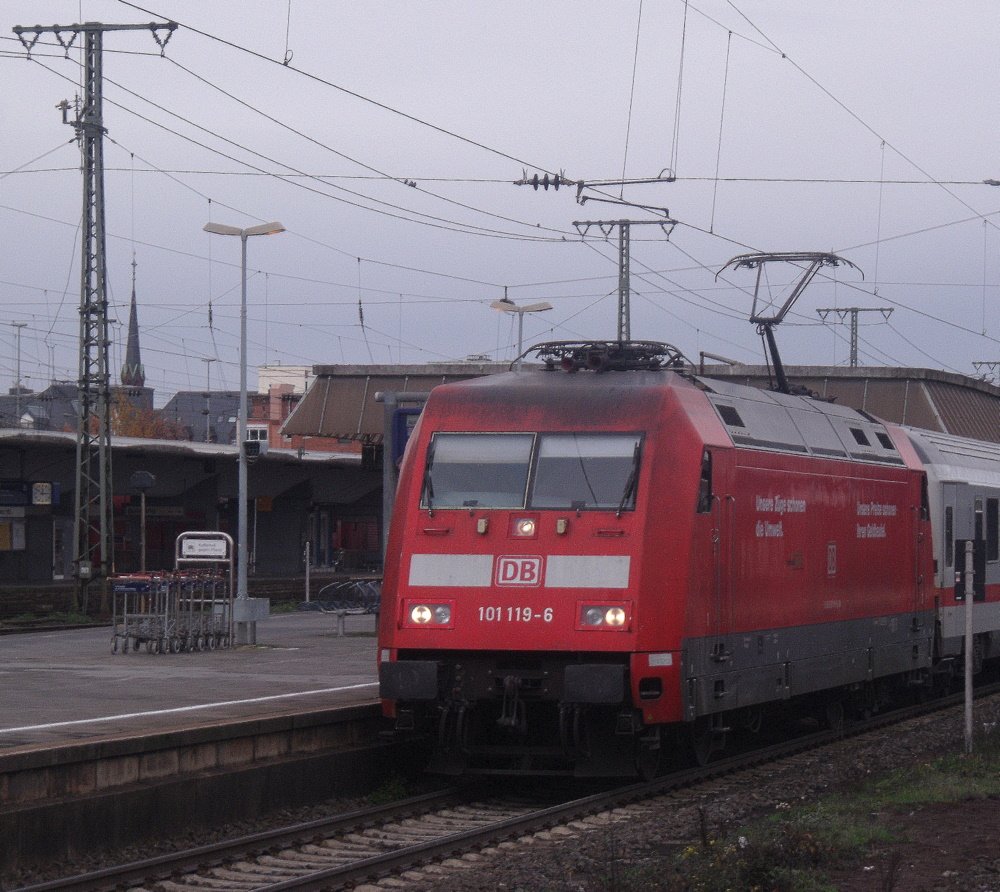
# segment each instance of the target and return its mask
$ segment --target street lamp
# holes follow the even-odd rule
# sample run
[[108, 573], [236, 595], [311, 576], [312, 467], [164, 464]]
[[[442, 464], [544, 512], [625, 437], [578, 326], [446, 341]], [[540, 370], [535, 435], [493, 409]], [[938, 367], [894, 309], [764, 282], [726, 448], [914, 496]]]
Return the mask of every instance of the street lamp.
[[549, 302], [540, 302], [532, 304], [519, 306], [506, 297], [506, 288], [504, 298], [494, 301], [490, 304], [491, 308], [502, 312], [518, 314], [518, 337], [517, 358], [515, 370], [519, 371], [522, 364], [523, 314], [549, 310], [553, 308]]
[[207, 232], [221, 235], [238, 236], [241, 240], [241, 305], [240, 328], [240, 398], [237, 433], [239, 451], [238, 456], [238, 533], [237, 560], [237, 599], [246, 599], [248, 595], [247, 572], [247, 466], [245, 446], [247, 421], [247, 239], [252, 236], [277, 234], [286, 230], [280, 222], [270, 222], [242, 229], [238, 227], [209, 222], [202, 228]]

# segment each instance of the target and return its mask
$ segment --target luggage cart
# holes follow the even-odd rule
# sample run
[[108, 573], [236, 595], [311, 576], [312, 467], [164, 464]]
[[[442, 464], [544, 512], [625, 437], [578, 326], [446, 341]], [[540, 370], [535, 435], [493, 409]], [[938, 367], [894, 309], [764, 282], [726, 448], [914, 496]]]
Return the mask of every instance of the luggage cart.
[[229, 646], [231, 642], [230, 626], [231, 600], [225, 576], [216, 570], [196, 570], [192, 571], [179, 571], [175, 574], [178, 581], [178, 635], [183, 643], [183, 649], [200, 651]]
[[181, 534], [177, 539], [174, 572], [129, 574], [113, 578], [113, 625], [111, 647], [113, 654], [139, 650], [144, 646], [148, 653], [174, 653], [229, 647], [233, 640], [233, 542], [227, 534], [216, 532], [190, 532]]
[[148, 653], [161, 653], [171, 649], [176, 630], [175, 599], [169, 574], [132, 574], [112, 578], [113, 602], [113, 618], [112, 653], [137, 651], [144, 645]]
[[186, 581], [179, 587], [183, 593], [180, 598], [178, 615], [182, 618], [184, 644], [195, 650], [228, 647], [233, 643], [233, 580], [234, 551], [233, 540], [228, 534], [212, 531], [191, 531], [178, 535], [175, 545], [175, 576]]

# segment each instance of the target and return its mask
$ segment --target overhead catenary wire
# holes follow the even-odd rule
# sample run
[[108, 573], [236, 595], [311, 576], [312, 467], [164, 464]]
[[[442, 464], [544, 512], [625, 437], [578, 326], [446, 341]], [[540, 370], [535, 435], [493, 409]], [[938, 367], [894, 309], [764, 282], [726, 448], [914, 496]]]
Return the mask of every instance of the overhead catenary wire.
[[624, 184], [626, 174], [632, 118], [640, 40], [643, 2], [639, 0], [637, 16], [635, 42], [628, 106], [621, 177], [622, 181], [620, 188], [619, 197], [623, 198]]
[[[331, 153], [379, 176], [387, 181], [393, 181], [447, 203], [513, 224], [538, 228], [536, 225], [469, 205], [424, 189], [412, 178], [393, 177], [362, 161], [333, 148], [284, 122], [266, 113], [256, 105], [246, 101], [223, 89], [217, 84], [199, 75], [169, 56], [170, 62], [189, 75], [205, 85], [221, 93], [228, 98], [286, 130]], [[562, 233], [565, 231], [543, 226], [545, 230]], [[299, 172], [299, 176], [309, 176], [304, 172]]]
[[[691, 183], [706, 182], [789, 185], [801, 184], [812, 185], [897, 185], [935, 188], [942, 184], [947, 185], [983, 187], [984, 181], [980, 179], [939, 179], [932, 182], [925, 179], [844, 177], [731, 176], [689, 175], [673, 178], [678, 183]], [[401, 174], [353, 174], [311, 171], [298, 173], [285, 171], [280, 174], [285, 179], [301, 178], [323, 180], [403, 181], [434, 182], [438, 183], [511, 185], [510, 178], [462, 176], [442, 176], [424, 175], [417, 172]], [[276, 176], [276, 171], [240, 170], [225, 170], [214, 168], [172, 168], [158, 167], [141, 173], [187, 174], [208, 175], [222, 177], [264, 178]], [[30, 175], [48, 173], [77, 171], [78, 167], [63, 166], [40, 168], [29, 170], [0, 171], [0, 174]], [[628, 178], [626, 184], [660, 183], [669, 181], [662, 177]], [[618, 177], [595, 177], [580, 178], [586, 183], [608, 182], [619, 183]], [[122, 172], [128, 169], [105, 165], [106, 173]]]
[[[375, 207], [299, 182], [295, 179], [286, 180], [283, 173], [271, 172], [192, 138], [119, 103], [105, 97], [105, 101], [149, 123], [197, 146], [234, 162], [319, 195], [374, 213], [409, 222], [467, 234], [508, 239], [531, 241], [563, 241], [574, 236], [572, 232], [542, 227], [560, 234], [559, 238], [536, 236], [508, 232], [454, 220], [419, 211], [369, 196], [336, 184], [323, 184], [343, 193], [379, 206]], [[106, 78], [107, 82], [179, 120], [236, 148], [268, 162], [278, 164], [301, 177], [306, 177], [305, 172], [243, 145], [168, 109]], [[521, 221], [513, 221], [519, 225], [537, 229], [540, 227]]]
[[[106, 96], [103, 101], [181, 139], [219, 156], [307, 191], [357, 208], [391, 218], [435, 228], [479, 236], [513, 240], [562, 242], [576, 239], [576, 234], [569, 231], [555, 230], [560, 236], [535, 236], [504, 231], [448, 219], [408, 208], [368, 196], [335, 184], [325, 184], [345, 195], [338, 195], [293, 179], [286, 180], [282, 173], [274, 173], [173, 129]], [[242, 151], [271, 163], [278, 164], [299, 175], [305, 173], [291, 165], [286, 165], [224, 136], [158, 104], [105, 76], [105, 82], [175, 118]], [[59, 78], [71, 80], [43, 63], [31, 60]], [[376, 208], [344, 196], [351, 195], [380, 206]], [[527, 222], [521, 224], [538, 230]]]
[[688, 0], [684, 0], [684, 11], [681, 32], [681, 42], [679, 55], [677, 85], [669, 163], [669, 173], [672, 178], [677, 176], [678, 165], [681, 113], [683, 90], [683, 78], [687, 30]]
[[[366, 288], [365, 291], [366, 298], [366, 302], [368, 301], [368, 297], [367, 297], [369, 289]], [[264, 174], [253, 173], [250, 175], [261, 176], [266, 175]], [[876, 278], [876, 283], [878, 283], [878, 278]], [[511, 286], [514, 287], [518, 287], [516, 286]], [[287, 39], [286, 42], [287, 44]], [[287, 45], [286, 48], [287, 50]]]
[[714, 232], [714, 225], [719, 183], [719, 176], [723, 139], [727, 90], [729, 74], [730, 55], [732, 40], [732, 31], [727, 34], [727, 43], [725, 59], [724, 72], [720, 110], [719, 132], [718, 134], [714, 184], [710, 218], [709, 232]]
[[[182, 27], [205, 38], [229, 47], [265, 62], [279, 66], [359, 100], [427, 128], [513, 162], [522, 167], [541, 170], [554, 175], [557, 171], [548, 169], [544, 166], [533, 163], [439, 125], [383, 103], [297, 67], [279, 61], [234, 42], [173, 19]], [[117, 0], [121, 4], [155, 17], [158, 13], [127, 0]]]
[[979, 214], [977, 210], [900, 149], [888, 140], [863, 118], [822, 84], [785, 52], [766, 34], [735, 4], [734, 0], [727, 0], [728, 5], [780, 54], [782, 60], [786, 60], [804, 77], [874, 137], [890, 147], [900, 157], [931, 182], [940, 187], [949, 195], [963, 206], [974, 213]]
[[[493, 286], [493, 283], [468, 277], [459, 276], [453, 273], [448, 273], [416, 267], [409, 265], [394, 263], [370, 257], [361, 258], [370, 264], [385, 266], [407, 271], [454, 280], [489, 286]], [[214, 200], [201, 191], [171, 176], [169, 171], [163, 171], [146, 158], [136, 155], [142, 161], [157, 172], [164, 173], [174, 182], [209, 202], [209, 212], [213, 202], [224, 208], [264, 222], [262, 218], [257, 218], [246, 210]], [[307, 241], [353, 259], [356, 255], [328, 243], [307, 235], [292, 231], [294, 235]], [[105, 137], [108, 141], [117, 146], [121, 145], [109, 137]], [[209, 250], [209, 259], [212, 251]]]
[[875, 248], [875, 257], [873, 281], [873, 290], [876, 295], [878, 294], [879, 271], [879, 266], [881, 239], [881, 228], [883, 213], [884, 180], [885, 158], [885, 143], [883, 139], [880, 145], [880, 171], [877, 214]]

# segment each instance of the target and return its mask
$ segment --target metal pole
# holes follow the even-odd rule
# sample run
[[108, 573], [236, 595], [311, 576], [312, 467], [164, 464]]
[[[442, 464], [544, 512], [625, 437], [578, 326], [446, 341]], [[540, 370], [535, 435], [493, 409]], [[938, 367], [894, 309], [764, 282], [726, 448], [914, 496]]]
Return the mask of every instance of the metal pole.
[[974, 598], [973, 575], [973, 542], [970, 538], [965, 544], [965, 583], [964, 587], [965, 607], [965, 654], [964, 677], [965, 727], [965, 745], [964, 750], [966, 754], [971, 754], [973, 749], [973, 712], [972, 708], [973, 692], [973, 647], [974, 643], [973, 626], [973, 604]]
[[16, 329], [16, 381], [15, 385], [16, 393], [16, 424], [20, 426], [21, 408], [21, 335], [22, 329], [26, 327], [27, 323], [23, 322], [12, 322], [11, 325]]
[[235, 623], [237, 644], [255, 644], [257, 608], [265, 615], [269, 599], [249, 599], [248, 594], [247, 571], [248, 546], [247, 527], [247, 501], [248, 495], [246, 442], [247, 426], [247, 241], [249, 236], [273, 234], [285, 231], [283, 226], [276, 221], [244, 229], [210, 222], [202, 228], [207, 232], [224, 235], [239, 236], [241, 240], [241, 299], [240, 322], [240, 395], [237, 434], [238, 462], [238, 498], [237, 589], [233, 613], [238, 618]]
[[630, 226], [629, 221], [621, 221], [617, 224], [619, 228], [619, 282], [617, 339], [621, 341], [630, 341]]
[[308, 539], [305, 544], [305, 602], [310, 603], [310, 565], [311, 561], [310, 550], [310, 542]]
[[249, 552], [249, 565], [250, 571], [256, 575], [256, 555], [257, 541], [258, 519], [258, 501], [255, 497], [254, 503], [253, 522], [252, 547]]
[[141, 522], [140, 527], [140, 572], [146, 573], [146, 493], [144, 488], [140, 493]]
[[240, 397], [237, 434], [238, 442], [238, 533], [237, 561], [237, 599], [247, 598], [247, 466], [245, 446], [247, 418], [247, 233], [241, 233], [241, 304], [240, 327]]
[[206, 405], [205, 411], [206, 417], [205, 442], [210, 443], [210, 426], [211, 422], [210, 399], [210, 364], [216, 360], [213, 358], [202, 358], [206, 365], [206, 395], [205, 393]]
[[521, 356], [523, 348], [523, 324], [524, 312], [520, 310], [517, 312], [518, 320], [518, 357], [516, 367], [516, 371], [520, 371], [522, 366], [522, 360]]

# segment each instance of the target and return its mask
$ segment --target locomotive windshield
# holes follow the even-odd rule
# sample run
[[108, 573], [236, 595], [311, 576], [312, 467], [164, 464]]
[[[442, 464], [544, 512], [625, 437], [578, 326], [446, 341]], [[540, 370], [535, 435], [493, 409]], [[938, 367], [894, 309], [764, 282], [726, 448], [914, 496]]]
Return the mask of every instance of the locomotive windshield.
[[539, 442], [536, 467], [529, 504], [533, 508], [590, 509], [615, 509], [634, 508], [641, 438], [638, 434], [579, 434], [542, 434]]
[[425, 508], [523, 508], [576, 510], [587, 509], [634, 509], [642, 436], [634, 433], [595, 433], [543, 434], [536, 439], [531, 433], [453, 433], [437, 432], [432, 438], [424, 475], [421, 506]]
[[490, 434], [436, 433], [431, 444], [425, 476], [421, 505], [428, 508], [452, 508], [471, 507], [516, 508], [524, 506], [527, 481], [534, 434]]

